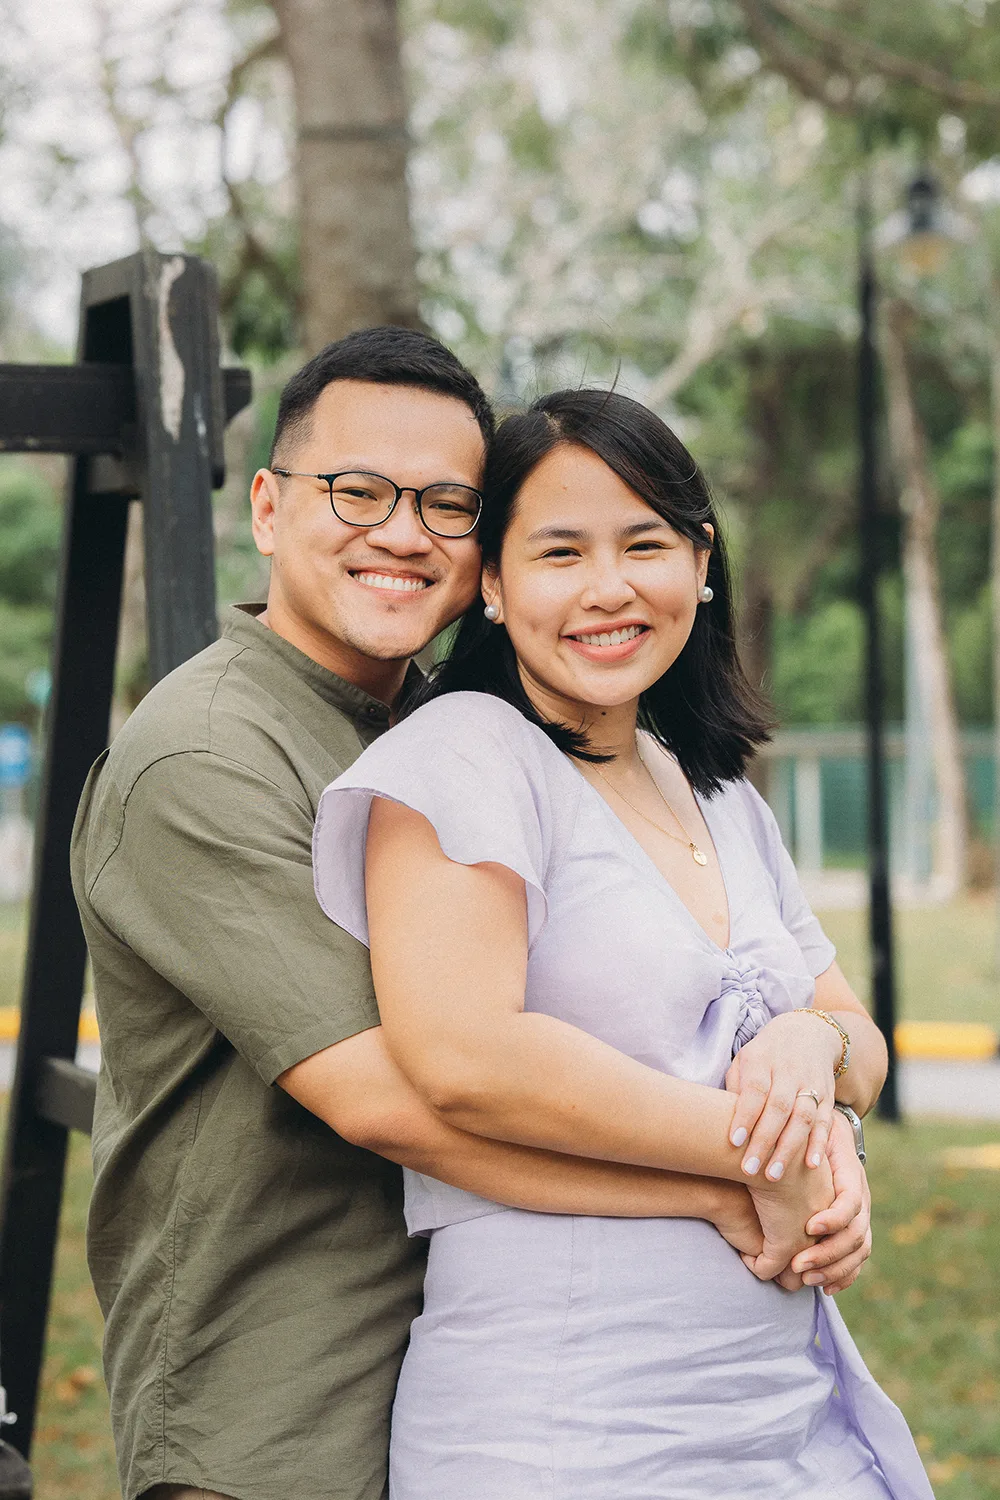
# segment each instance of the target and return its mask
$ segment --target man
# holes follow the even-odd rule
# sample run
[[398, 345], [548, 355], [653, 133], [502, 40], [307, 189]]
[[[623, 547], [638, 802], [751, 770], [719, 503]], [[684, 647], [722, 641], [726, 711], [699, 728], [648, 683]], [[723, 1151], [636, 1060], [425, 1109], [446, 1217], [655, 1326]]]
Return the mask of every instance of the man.
[[423, 1252], [404, 1232], [398, 1162], [519, 1206], [612, 1213], [621, 1183], [641, 1183], [642, 1170], [550, 1155], [463, 1134], [423, 1107], [383, 1049], [365, 949], [324, 919], [312, 893], [311, 832], [320, 793], [388, 723], [417, 653], [478, 594], [477, 492], [492, 417], [478, 383], [441, 345], [415, 332], [375, 328], [330, 345], [291, 380], [282, 397], [270, 467], [252, 481], [253, 536], [272, 566], [267, 605], [234, 610], [219, 641], [156, 686], [88, 778], [73, 841], [73, 878], [92, 959], [103, 1046], [94, 1131], [95, 1185], [89, 1228], [90, 1265], [107, 1322], [105, 1358], [124, 1499], [224, 1495], [240, 1500], [379, 1500], [384, 1493], [390, 1404], [410, 1321], [419, 1308]]

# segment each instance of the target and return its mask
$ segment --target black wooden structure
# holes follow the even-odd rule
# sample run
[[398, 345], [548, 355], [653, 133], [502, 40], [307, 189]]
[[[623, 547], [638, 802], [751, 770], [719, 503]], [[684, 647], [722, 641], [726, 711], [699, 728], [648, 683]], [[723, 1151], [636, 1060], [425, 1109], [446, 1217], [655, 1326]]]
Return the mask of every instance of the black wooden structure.
[[[68, 852], [75, 809], [90, 765], [107, 745], [114, 679], [128, 510], [132, 500], [143, 504], [150, 672], [154, 682], [215, 639], [217, 633], [211, 495], [224, 479], [224, 424], [249, 402], [250, 372], [219, 366], [217, 285], [212, 267], [195, 257], [144, 252], [84, 274], [77, 364], [65, 366], [0, 365], [0, 450], [71, 454], [53, 664], [18, 1051], [0, 1186], [0, 1374], [15, 1421], [0, 1434], [27, 1458], [32, 1438], [69, 1129], [90, 1131], [96, 1076], [75, 1065], [86, 951], [70, 884]], [[5, 1485], [0, 1465], [0, 1497], [26, 1492]]]

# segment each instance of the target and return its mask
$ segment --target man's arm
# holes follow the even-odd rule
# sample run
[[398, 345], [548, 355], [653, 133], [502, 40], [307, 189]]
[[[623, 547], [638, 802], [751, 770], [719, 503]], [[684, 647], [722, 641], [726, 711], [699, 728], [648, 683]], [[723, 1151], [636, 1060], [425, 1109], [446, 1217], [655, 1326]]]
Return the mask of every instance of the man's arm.
[[691, 1217], [709, 1220], [741, 1241], [761, 1241], [749, 1194], [740, 1184], [629, 1165], [579, 1158], [472, 1135], [446, 1122], [421, 1098], [389, 1054], [381, 1028], [370, 1028], [291, 1067], [276, 1080], [282, 1088], [346, 1139], [402, 1165], [509, 1206], [531, 1211], [616, 1217]]

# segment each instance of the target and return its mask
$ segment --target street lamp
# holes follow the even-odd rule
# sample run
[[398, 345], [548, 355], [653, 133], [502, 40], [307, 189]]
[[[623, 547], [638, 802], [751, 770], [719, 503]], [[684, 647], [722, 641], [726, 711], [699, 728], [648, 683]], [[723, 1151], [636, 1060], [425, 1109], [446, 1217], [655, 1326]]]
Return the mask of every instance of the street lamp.
[[[860, 591], [866, 625], [865, 706], [867, 736], [868, 838], [873, 1002], [876, 1022], [884, 1035], [888, 1053], [887, 1079], [877, 1107], [880, 1117], [896, 1122], [900, 1117], [897, 1087], [895, 1040], [895, 985], [891, 903], [889, 885], [888, 825], [886, 798], [881, 631], [877, 592], [880, 569], [877, 490], [875, 325], [877, 296], [874, 248], [890, 250], [915, 278], [941, 269], [954, 242], [967, 237], [967, 225], [945, 205], [933, 175], [923, 167], [908, 184], [904, 209], [891, 216], [873, 233], [870, 196], [870, 136], [865, 126], [862, 142], [864, 163], [858, 213], [859, 309], [861, 329], [858, 354], [859, 528], [862, 553]], [[909, 767], [909, 799], [915, 804], [923, 783], [915, 765]], [[914, 708], [911, 670], [908, 685], [908, 721]], [[908, 749], [925, 755], [926, 742], [917, 749], [912, 732], [908, 737]]]

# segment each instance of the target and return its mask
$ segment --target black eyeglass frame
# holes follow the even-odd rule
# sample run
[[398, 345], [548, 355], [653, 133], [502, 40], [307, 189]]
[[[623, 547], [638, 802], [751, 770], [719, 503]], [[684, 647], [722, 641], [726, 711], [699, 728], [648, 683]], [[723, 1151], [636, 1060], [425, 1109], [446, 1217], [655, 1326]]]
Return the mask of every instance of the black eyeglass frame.
[[[274, 467], [270, 472], [282, 477], [306, 477], [320, 480], [328, 483], [330, 504], [334, 514], [343, 524], [362, 529], [369, 529], [387, 524], [405, 492], [412, 493], [419, 521], [431, 535], [445, 539], [458, 540], [470, 535], [478, 524], [482, 513], [483, 499], [482, 493], [473, 487], [449, 481], [439, 481], [419, 489], [409, 486], [400, 487], [388, 477], [371, 471], [347, 470], [329, 474], [311, 474]], [[346, 474], [353, 474], [382, 481], [391, 486], [396, 494], [386, 515], [377, 521], [361, 522], [346, 519], [337, 509], [334, 499], [333, 485], [336, 480]], [[440, 488], [463, 490], [475, 496], [478, 503], [477, 512], [471, 524], [465, 531], [457, 533], [443, 533], [435, 530], [425, 519], [422, 507], [422, 498], [428, 491]]]

